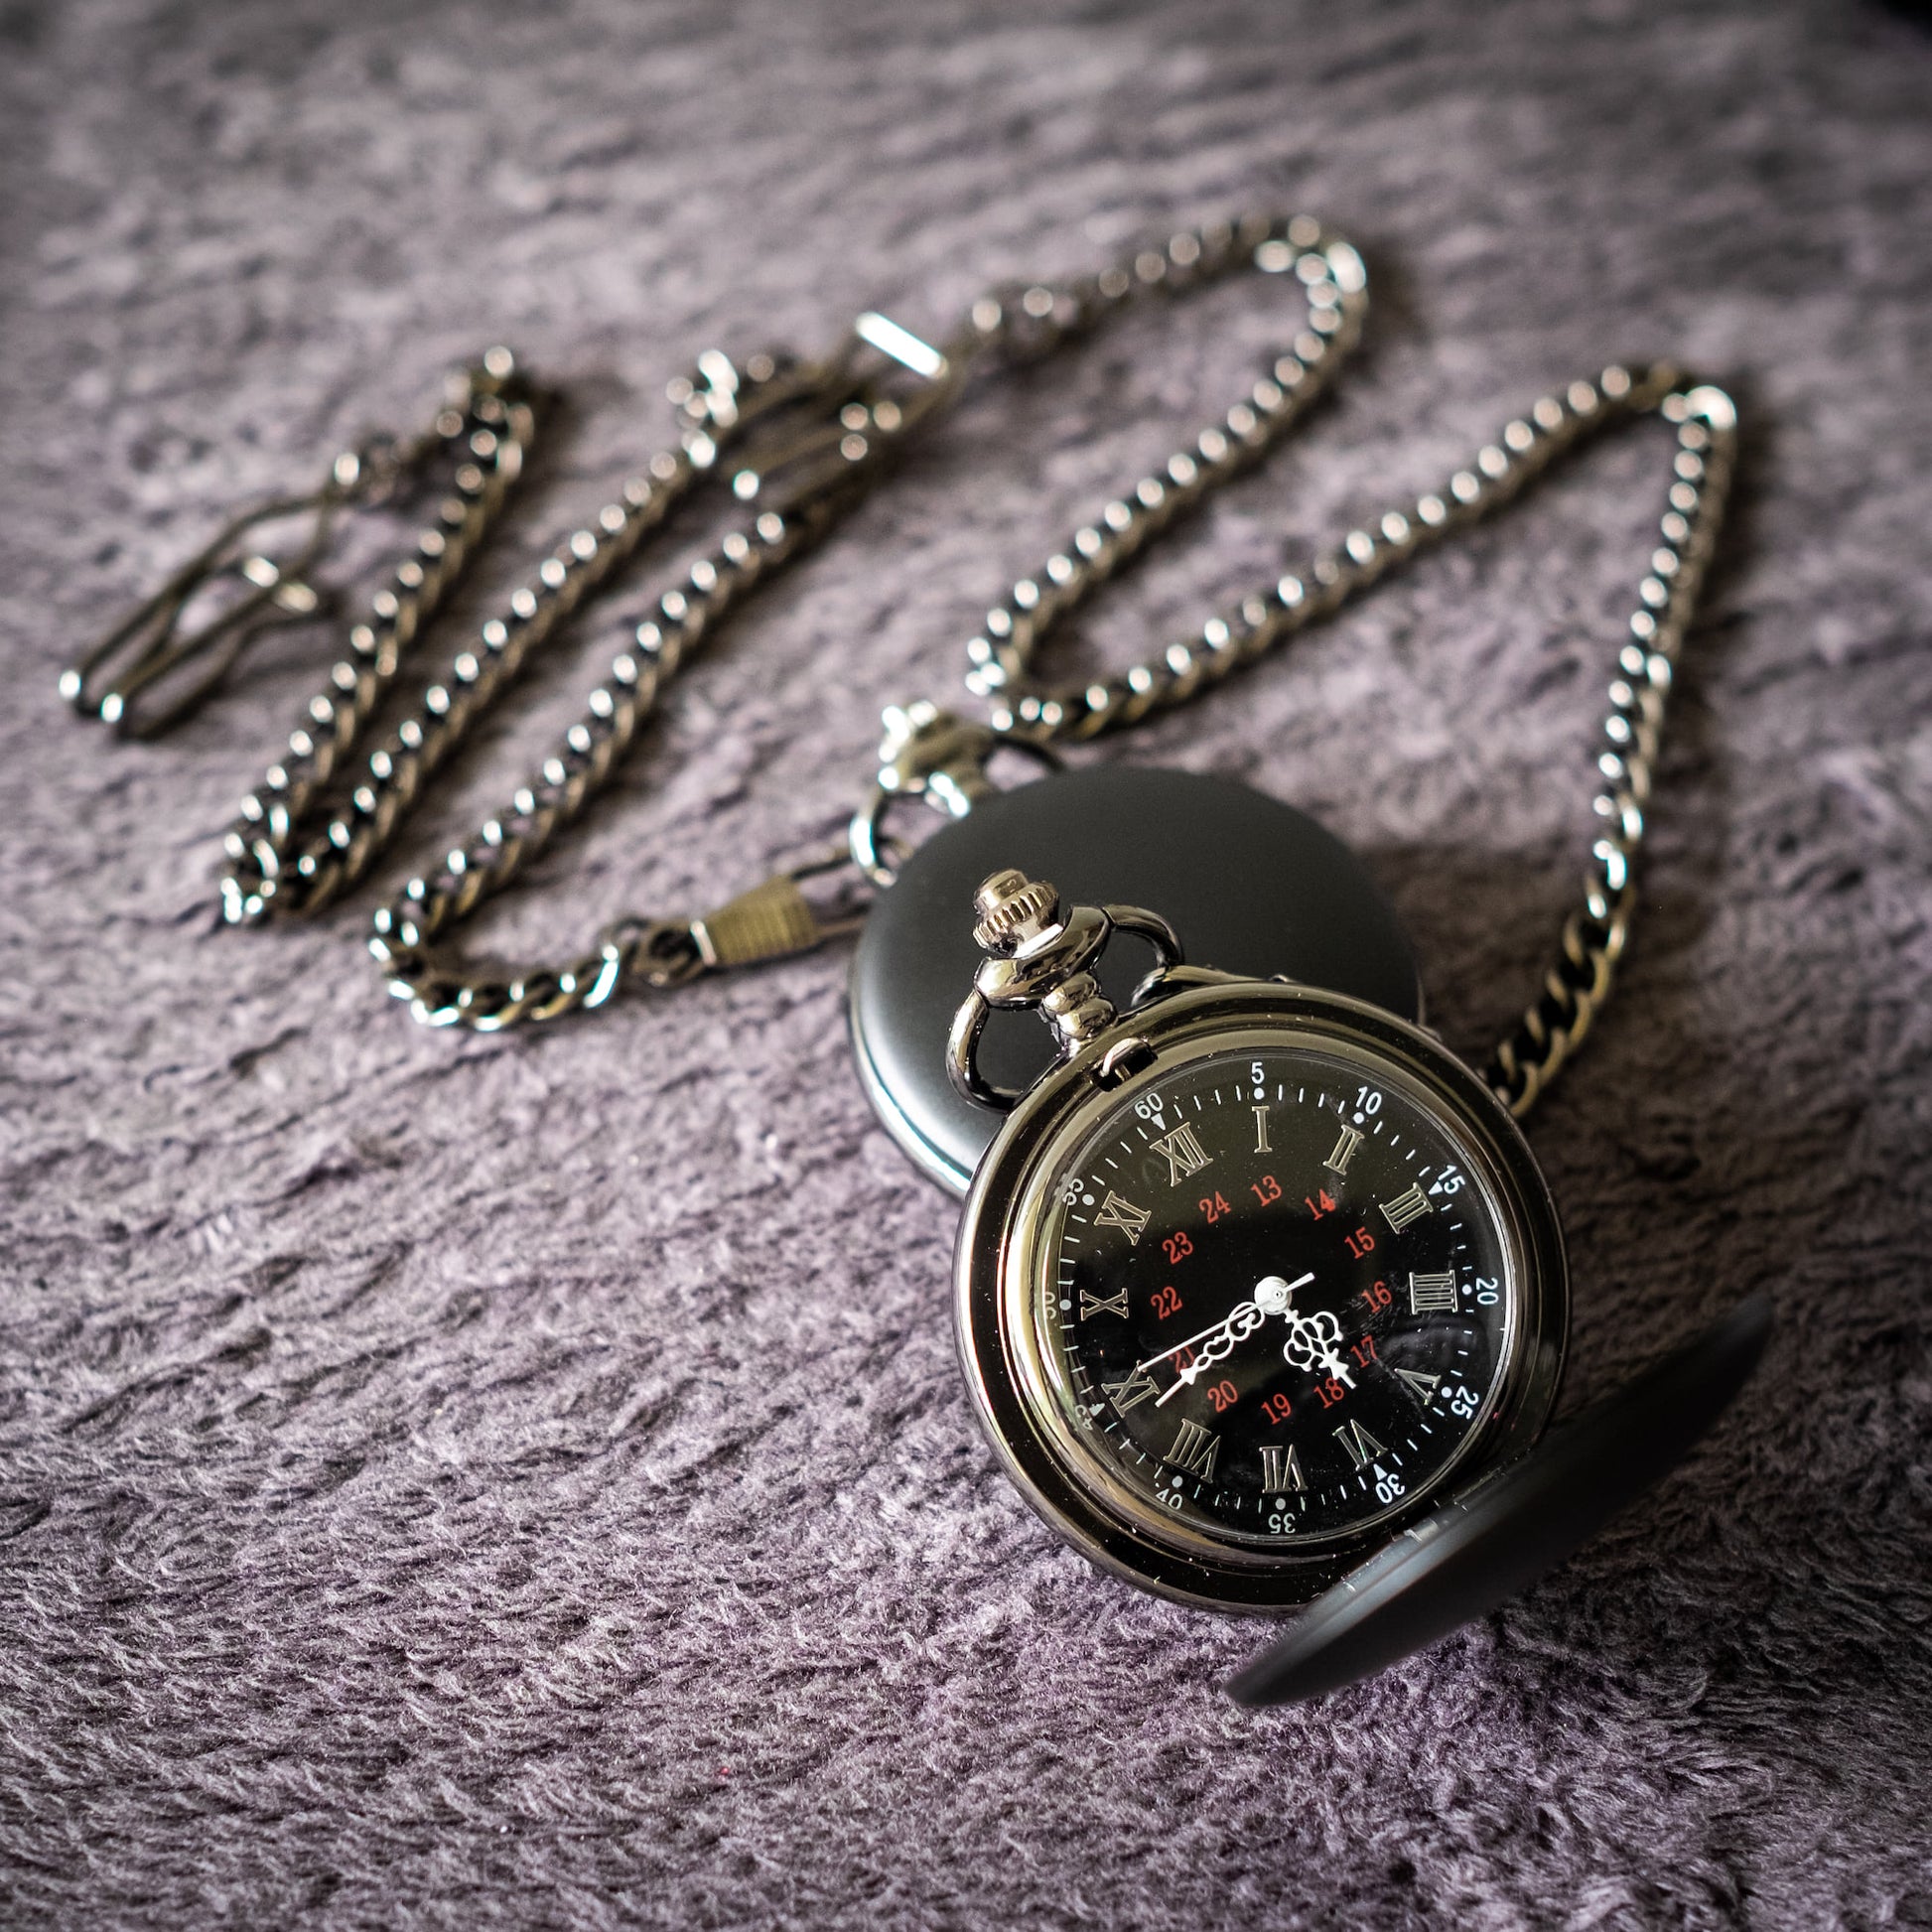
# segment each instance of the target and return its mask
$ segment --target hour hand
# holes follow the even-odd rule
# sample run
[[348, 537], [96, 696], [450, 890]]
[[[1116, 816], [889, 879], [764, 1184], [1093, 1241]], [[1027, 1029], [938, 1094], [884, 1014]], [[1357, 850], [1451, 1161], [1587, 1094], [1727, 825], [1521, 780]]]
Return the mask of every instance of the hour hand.
[[1339, 1358], [1340, 1327], [1333, 1314], [1324, 1311], [1311, 1317], [1290, 1311], [1290, 1333], [1283, 1350], [1284, 1357], [1292, 1366], [1311, 1372], [1319, 1367], [1351, 1389], [1354, 1385], [1352, 1376]]

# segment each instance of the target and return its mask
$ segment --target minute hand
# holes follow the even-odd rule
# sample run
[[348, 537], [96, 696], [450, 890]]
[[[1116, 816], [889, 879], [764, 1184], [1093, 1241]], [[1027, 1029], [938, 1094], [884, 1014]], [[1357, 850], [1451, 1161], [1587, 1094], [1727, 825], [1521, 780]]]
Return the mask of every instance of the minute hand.
[[1257, 1306], [1251, 1299], [1238, 1304], [1218, 1320], [1197, 1333], [1137, 1365], [1134, 1372], [1138, 1373], [1220, 1331], [1246, 1311], [1253, 1311], [1259, 1312]]
[[[1139, 1373], [1215, 1333], [1230, 1323], [1246, 1310], [1259, 1308], [1255, 1301], [1249, 1300], [1237, 1305], [1218, 1320], [1197, 1333], [1138, 1364], [1133, 1372]], [[1315, 1279], [1311, 1271], [1286, 1287], [1289, 1293]]]

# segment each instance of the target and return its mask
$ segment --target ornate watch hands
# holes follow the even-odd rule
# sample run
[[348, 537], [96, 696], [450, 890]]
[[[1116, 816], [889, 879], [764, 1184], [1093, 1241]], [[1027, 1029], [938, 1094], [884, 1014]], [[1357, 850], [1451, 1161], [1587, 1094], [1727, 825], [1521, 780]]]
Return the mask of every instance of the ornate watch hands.
[[1352, 1375], [1339, 1357], [1338, 1348], [1342, 1337], [1339, 1323], [1334, 1313], [1324, 1311], [1311, 1316], [1289, 1310], [1290, 1334], [1283, 1351], [1285, 1359], [1293, 1366], [1308, 1372], [1319, 1367], [1350, 1390], [1354, 1387]]
[[1137, 1374], [1199, 1343], [1199, 1351], [1187, 1365], [1174, 1370], [1178, 1379], [1156, 1399], [1159, 1407], [1180, 1390], [1191, 1386], [1200, 1375], [1230, 1354], [1236, 1343], [1261, 1328], [1270, 1314], [1289, 1314], [1292, 1329], [1301, 1318], [1291, 1311], [1290, 1300], [1296, 1290], [1314, 1280], [1312, 1271], [1290, 1283], [1275, 1275], [1258, 1282], [1253, 1298], [1240, 1303], [1219, 1321], [1138, 1365]]
[[1270, 1277], [1257, 1286], [1255, 1302], [1267, 1311], [1285, 1313], [1290, 1331], [1282, 1353], [1291, 1366], [1310, 1371], [1318, 1365], [1352, 1390], [1354, 1380], [1339, 1358], [1338, 1349], [1342, 1336], [1337, 1315], [1324, 1310], [1310, 1316], [1289, 1307], [1289, 1298], [1295, 1289], [1312, 1279], [1312, 1275], [1305, 1275], [1295, 1284], [1286, 1284], [1277, 1277]]
[[1352, 1390], [1354, 1379], [1338, 1353], [1343, 1334], [1337, 1317], [1327, 1310], [1309, 1315], [1292, 1308], [1293, 1293], [1315, 1279], [1311, 1271], [1291, 1282], [1275, 1275], [1258, 1282], [1254, 1294], [1208, 1327], [1136, 1365], [1138, 1374], [1188, 1349], [1196, 1351], [1184, 1366], [1175, 1366], [1176, 1380], [1156, 1399], [1160, 1407], [1230, 1355], [1236, 1344], [1261, 1328], [1272, 1314], [1284, 1315], [1289, 1331], [1282, 1353], [1290, 1365], [1307, 1372], [1319, 1370]]
[[[1217, 1332], [1225, 1326], [1257, 1312], [1263, 1314], [1283, 1312], [1287, 1308], [1289, 1298], [1296, 1290], [1313, 1280], [1313, 1274], [1310, 1271], [1293, 1283], [1288, 1283], [1277, 1277], [1266, 1278], [1258, 1284], [1254, 1298], [1239, 1305], [1226, 1315], [1208, 1327], [1136, 1365], [1135, 1373], [1139, 1373]], [[1241, 1331], [1245, 1334], [1253, 1331], [1255, 1323], [1250, 1319]]]

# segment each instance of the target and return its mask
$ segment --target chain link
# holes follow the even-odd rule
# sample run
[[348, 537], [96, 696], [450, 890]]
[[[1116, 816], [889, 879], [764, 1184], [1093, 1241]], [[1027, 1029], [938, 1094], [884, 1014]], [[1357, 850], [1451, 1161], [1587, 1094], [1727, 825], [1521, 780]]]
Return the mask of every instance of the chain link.
[[[539, 429], [534, 391], [502, 349], [467, 375], [437, 428], [457, 466], [457, 489], [349, 633], [349, 645], [227, 834], [221, 888], [224, 916], [238, 925], [322, 909], [355, 885], [387, 847], [440, 768], [525, 668], [702, 482], [729, 477], [733, 495], [761, 507], [657, 599], [574, 723], [500, 811], [375, 914], [371, 946], [392, 990], [424, 1024], [491, 1031], [602, 1004], [626, 982], [667, 989], [722, 961], [706, 955], [702, 919], [625, 917], [566, 962], [498, 976], [452, 963], [443, 952], [459, 924], [528, 868], [610, 780], [671, 679], [708, 634], [758, 585], [804, 550], [855, 503], [899, 446], [949, 405], [978, 363], [1033, 364], [1149, 297], [1183, 293], [1242, 269], [1289, 276], [1311, 250], [1332, 250], [1335, 273], [1359, 292], [1364, 280], [1354, 251], [1307, 219], [1246, 218], [1186, 231], [1098, 273], [1061, 283], [1017, 283], [978, 299], [949, 339], [933, 348], [879, 316], [862, 317], [853, 339], [822, 364], [767, 353], [737, 364], [714, 350], [670, 392], [681, 417], [677, 443], [652, 459], [591, 522], [571, 532], [372, 753], [350, 782], [346, 767], [370, 719], [498, 512]], [[1303, 332], [1312, 364], [1296, 397], [1253, 421], [1224, 470], [1260, 455], [1321, 383], [1311, 333]], [[753, 923], [792, 951], [846, 924], [801, 918], [802, 894], [781, 918]], [[1311, 292], [1308, 331], [1334, 327]], [[1327, 269], [1300, 281], [1306, 291], [1330, 285]]]
[[[498, 515], [538, 432], [540, 397], [504, 349], [460, 377], [430, 431], [391, 455], [383, 487], [448, 462], [452, 490], [348, 637], [348, 647], [226, 836], [221, 905], [232, 923], [322, 909], [366, 874], [441, 766], [536, 656], [701, 483], [715, 479], [755, 509], [638, 621], [587, 708], [503, 808], [375, 915], [371, 947], [393, 991], [426, 1024], [490, 1031], [600, 1005], [627, 982], [668, 989], [712, 968], [797, 951], [854, 923], [817, 914], [798, 886], [825, 859], [776, 877], [707, 917], [623, 918], [565, 963], [497, 977], [447, 960], [453, 929], [528, 868], [610, 780], [677, 670], [733, 609], [846, 514], [905, 441], [948, 408], [977, 364], [1035, 362], [1149, 297], [1179, 294], [1247, 268], [1293, 283], [1305, 310], [1293, 341], [1229, 410], [1012, 589], [968, 647], [968, 689], [989, 703], [991, 735], [1032, 751], [1124, 729], [1187, 701], [1340, 607], [1402, 561], [1508, 502], [1563, 454], [1616, 422], [1655, 412], [1676, 426], [1678, 449], [1668, 502], [1609, 693], [1588, 877], [1540, 991], [1490, 1060], [1488, 1082], [1514, 1114], [1526, 1113], [1590, 1028], [1625, 948], [1664, 708], [1725, 503], [1735, 449], [1735, 411], [1721, 389], [1686, 383], [1671, 366], [1609, 370], [1540, 399], [1438, 489], [1388, 512], [1149, 661], [1075, 688], [1036, 682], [1033, 662], [1050, 632], [1173, 521], [1270, 450], [1326, 387], [1362, 332], [1368, 279], [1353, 246], [1309, 217], [1249, 217], [1182, 231], [1092, 276], [994, 290], [936, 347], [873, 314], [823, 362], [763, 353], [739, 364], [713, 350], [671, 389], [678, 434], [596, 517], [567, 536], [349, 779], [346, 766], [372, 715]], [[225, 571], [300, 615], [287, 572], [224, 549], [261, 511], [239, 520], [62, 682], [65, 696], [111, 721], [125, 704], [119, 686], [96, 692], [88, 675], [159, 612], [169, 667], [204, 644], [169, 636], [195, 587]], [[924, 770], [918, 737], [957, 750], [958, 720], [913, 706], [852, 840], [862, 870], [883, 883], [892, 873], [877, 827], [883, 802], [917, 789], [956, 812], [973, 774]], [[341, 458], [318, 495], [268, 507], [321, 506], [310, 562], [335, 507], [369, 493], [367, 458]]]
[[1075, 534], [1035, 577], [1021, 580], [968, 646], [968, 688], [992, 698], [991, 729], [1031, 743], [1094, 738], [1181, 704], [1339, 608], [1410, 557], [1509, 502], [1561, 456], [1619, 421], [1654, 413], [1676, 426], [1678, 448], [1665, 507], [1612, 682], [1596, 764], [1601, 786], [1591, 801], [1598, 824], [1581, 905], [1563, 925], [1558, 955], [1536, 997], [1492, 1053], [1485, 1078], [1514, 1116], [1526, 1114], [1587, 1033], [1624, 951], [1635, 903], [1634, 863], [1643, 840], [1664, 714], [1676, 666], [1722, 520], [1734, 460], [1736, 416], [1729, 396], [1712, 385], [1691, 385], [1668, 363], [1632, 371], [1618, 366], [1541, 398], [1435, 490], [1349, 532], [1337, 546], [1205, 622], [1197, 639], [1174, 642], [1162, 656], [1085, 686], [1053, 689], [1031, 679], [1034, 655], [1049, 633], [1169, 519], [1189, 509], [1222, 479], [1260, 416], [1294, 406], [1299, 388], [1358, 333], [1365, 296], [1342, 278], [1312, 279], [1320, 254], [1297, 263], [1311, 284], [1313, 330], [1240, 407]]
[[[887, 401], [885, 422], [856, 400], [838, 413], [843, 437], [830, 473], [809, 476], [800, 490], [804, 519], [767, 511], [749, 529], [735, 531], [644, 619], [579, 721], [510, 802], [433, 876], [416, 878], [376, 917], [371, 945], [395, 992], [426, 1024], [489, 1031], [601, 1004], [627, 981], [662, 989], [688, 981], [709, 966], [694, 919], [625, 919], [600, 936], [595, 949], [561, 966], [501, 977], [439, 968], [431, 950], [483, 899], [509, 883], [606, 782], [670, 678], [700, 640], [748, 591], [855, 499], [859, 473], [915, 426], [905, 404]], [[976, 301], [950, 340], [923, 365], [915, 344], [909, 366], [930, 366], [917, 411], [919, 425], [950, 403], [971, 367], [991, 355], [1009, 366], [1037, 362], [1148, 296], [1185, 293], [1244, 267], [1277, 276], [1296, 273], [1311, 256], [1323, 264], [1321, 274], [1299, 273], [1309, 314], [1294, 348], [1308, 357], [1308, 372], [1270, 410], [1257, 415], [1223, 457], [1221, 476], [1260, 456], [1325, 381], [1324, 348], [1332, 336], [1339, 351], [1358, 328], [1365, 277], [1355, 251], [1307, 218], [1250, 218], [1189, 230], [1094, 275], [1059, 284], [1034, 282], [1000, 289]], [[546, 582], [560, 618], [578, 580], [598, 568], [604, 545], [587, 530], [550, 560]], [[532, 630], [550, 606], [528, 589], [512, 605]], [[508, 655], [516, 639], [486, 625], [484, 645]], [[795, 951], [833, 928], [793, 926]], [[1347, 303], [1324, 306], [1321, 293], [1342, 284]], [[672, 458], [678, 482], [689, 481], [698, 466]], [[415, 721], [426, 748], [436, 744], [430, 720]], [[873, 340], [890, 345], [902, 332], [888, 324]], [[614, 528], [617, 510], [606, 510], [599, 527]], [[378, 811], [394, 790], [374, 792]]]

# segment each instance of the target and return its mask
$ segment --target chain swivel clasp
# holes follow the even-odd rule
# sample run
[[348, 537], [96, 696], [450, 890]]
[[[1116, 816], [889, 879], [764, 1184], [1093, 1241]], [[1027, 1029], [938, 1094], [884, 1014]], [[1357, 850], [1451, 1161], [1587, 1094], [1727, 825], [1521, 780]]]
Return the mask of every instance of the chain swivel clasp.
[[725, 356], [700, 358], [701, 387], [679, 385], [700, 402], [719, 429], [741, 435], [746, 448], [735, 460], [730, 486], [739, 499], [784, 514], [833, 506], [870, 483], [893, 451], [951, 404], [964, 380], [971, 350], [943, 351], [883, 315], [866, 311], [831, 354], [816, 362], [754, 358], [747, 371], [755, 379], [742, 388]]
[[702, 971], [714, 971], [760, 963], [809, 951], [826, 941], [856, 933], [865, 916], [866, 902], [847, 895], [822, 907], [813, 903], [802, 889], [805, 881], [839, 872], [852, 863], [844, 846], [833, 846], [813, 859], [774, 875], [689, 924]]
[[596, 984], [584, 1005], [603, 1005], [627, 974], [660, 991], [682, 985], [704, 974], [758, 964], [808, 952], [827, 941], [853, 934], [863, 921], [869, 900], [849, 893], [835, 897], [829, 904], [814, 903], [803, 889], [805, 882], [851, 867], [850, 855], [843, 843], [763, 881], [712, 910], [694, 918], [620, 921], [603, 935]]
[[866, 799], [851, 821], [849, 839], [851, 858], [877, 886], [890, 886], [897, 869], [894, 846], [884, 835], [884, 819], [895, 801], [921, 796], [929, 806], [952, 818], [963, 818], [977, 802], [995, 789], [985, 768], [993, 753], [1005, 746], [1027, 755], [1049, 768], [1057, 768], [1061, 760], [1045, 744], [1015, 734], [1005, 734], [921, 699], [884, 709], [879, 770]]

